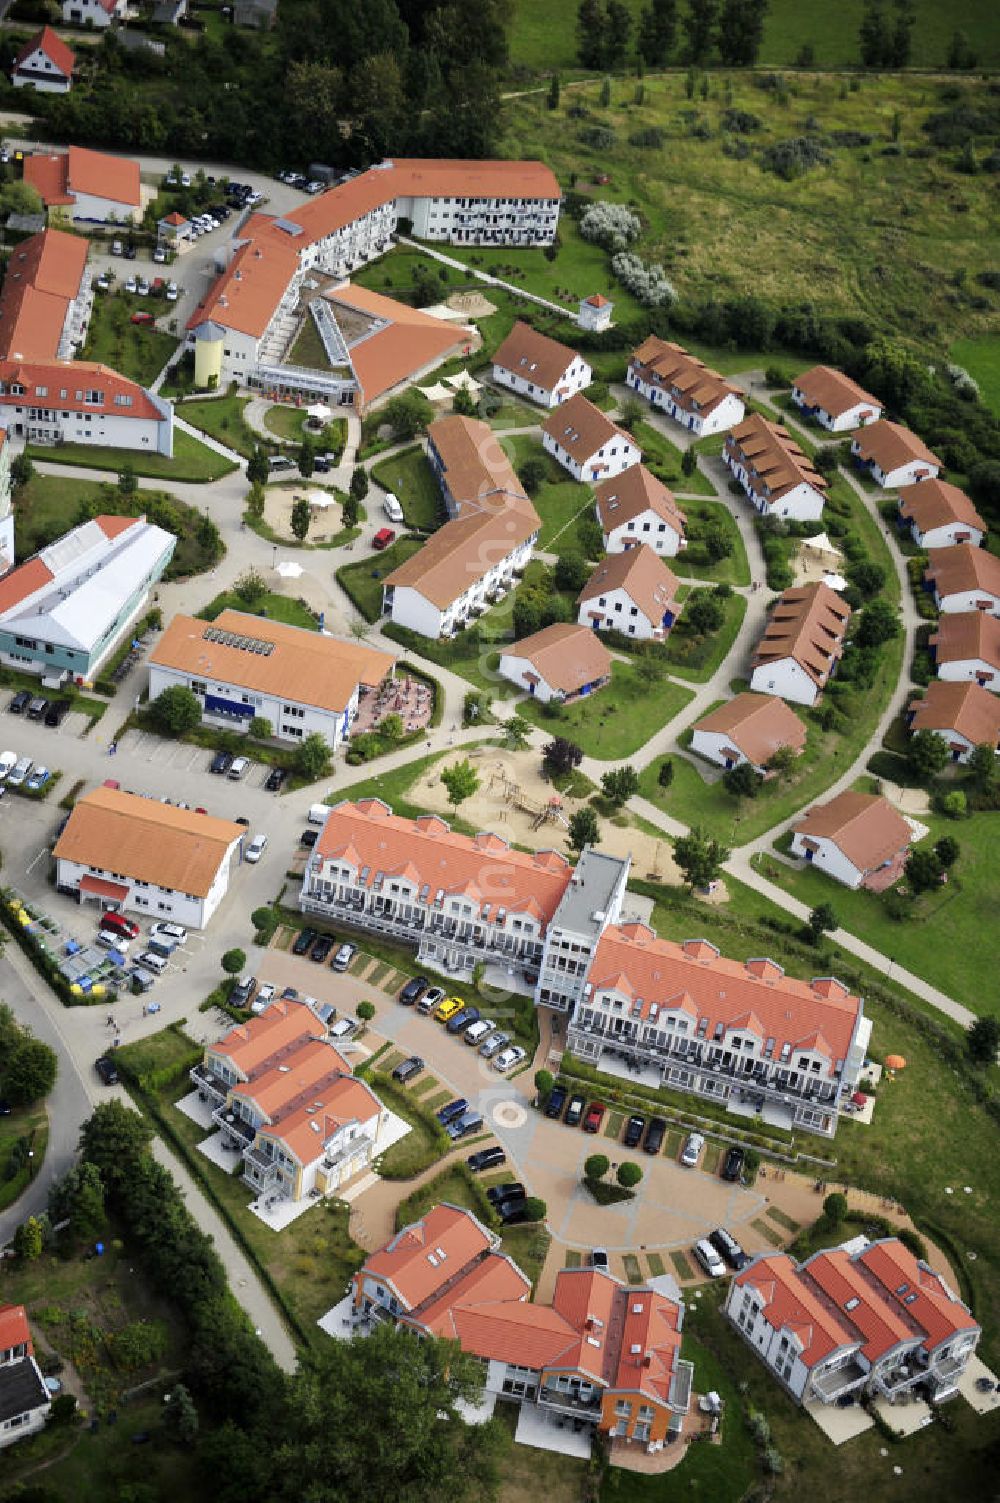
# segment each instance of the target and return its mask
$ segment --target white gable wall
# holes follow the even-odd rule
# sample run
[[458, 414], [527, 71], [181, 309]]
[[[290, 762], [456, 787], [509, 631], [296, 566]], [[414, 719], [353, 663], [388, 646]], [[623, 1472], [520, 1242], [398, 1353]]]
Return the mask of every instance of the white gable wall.
[[679, 532], [651, 509], [647, 509], [629, 522], [620, 524], [604, 534], [605, 549], [607, 553], [620, 553], [641, 543], [645, 544], [660, 556], [673, 557], [680, 551], [683, 541]]
[[794, 658], [788, 657], [758, 666], [753, 672], [749, 687], [756, 692], [776, 695], [784, 700], [808, 706], [814, 705], [821, 692], [814, 681]]
[[920, 532], [915, 521], [911, 521], [910, 528], [912, 537], [919, 546], [929, 549], [959, 545], [965, 543], [975, 546], [981, 546], [984, 538], [983, 531], [968, 524], [956, 521]]
[[580, 357], [575, 355], [558, 379], [554, 387], [546, 387], [533, 380], [530, 367], [511, 369], [494, 363], [493, 378], [499, 384], [543, 407], [552, 409], [591, 384], [592, 368]]
[[809, 837], [819, 849], [811, 854], [804, 845], [802, 834], [796, 833], [792, 837], [791, 850], [792, 854], [807, 859], [809, 864], [850, 888], [858, 888], [863, 880], [865, 874], [849, 860], [832, 840], [827, 837]]

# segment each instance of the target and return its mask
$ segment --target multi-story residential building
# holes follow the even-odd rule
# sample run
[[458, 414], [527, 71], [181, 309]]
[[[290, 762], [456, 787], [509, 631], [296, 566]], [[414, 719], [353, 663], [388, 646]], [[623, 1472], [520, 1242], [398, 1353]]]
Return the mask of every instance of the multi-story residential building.
[[849, 887], [881, 891], [893, 883], [902, 873], [913, 837], [911, 826], [883, 797], [846, 790], [825, 803], [812, 806], [793, 827], [791, 853]]
[[590, 385], [592, 374], [591, 366], [572, 349], [558, 341], [535, 330], [519, 319], [493, 356], [493, 378], [497, 383], [546, 408], [553, 408]]
[[702, 939], [680, 944], [660, 939], [647, 926], [631, 923], [604, 930], [567, 1030], [567, 1046], [579, 1058], [600, 1068], [608, 1059], [638, 1068], [663, 1085], [711, 1098], [741, 1116], [761, 1116], [766, 1123], [834, 1136], [840, 1106], [855, 1090], [871, 1031], [861, 999], [833, 977], [815, 978], [810, 984], [787, 977], [780, 966], [765, 957], [741, 963], [722, 958], [716, 948]]
[[884, 419], [880, 419], [853, 436], [851, 450], [855, 462], [882, 488], [897, 488], [910, 486], [922, 481], [936, 478], [943, 462], [908, 428]]
[[597, 407], [579, 392], [561, 404], [542, 424], [542, 446], [578, 481], [597, 482], [613, 477], [642, 461], [641, 449], [627, 432], [615, 424]]
[[819, 520], [822, 513], [828, 482], [814, 467], [802, 449], [783, 426], [767, 419], [758, 413], [753, 413], [728, 433], [723, 450], [724, 461], [757, 511], [762, 515], [801, 521]]
[[582, 853], [554, 912], [545, 937], [536, 990], [536, 1002], [563, 1013], [570, 1012], [585, 994], [590, 967], [602, 936], [609, 927], [620, 923], [631, 863], [631, 858], [618, 858], [587, 847]]
[[796, 715], [780, 698], [744, 691], [696, 721], [692, 729], [691, 751], [729, 770], [746, 762], [762, 775], [766, 775], [770, 761], [782, 748], [789, 748], [798, 755], [803, 751], [806, 743], [806, 728]]
[[938, 677], [945, 681], [972, 681], [1000, 694], [1000, 619], [985, 612], [972, 611], [955, 614], [943, 614], [928, 643]]
[[[144, 196], [140, 181], [140, 167], [138, 161], [71, 145], [66, 152], [51, 154], [34, 153], [24, 158], [23, 179], [39, 193], [46, 207], [63, 209], [72, 220], [87, 223], [126, 223], [140, 220], [144, 209]], [[147, 189], [145, 199], [153, 197], [152, 189]]]
[[204, 723], [247, 731], [254, 717], [269, 720], [274, 737], [295, 743], [316, 732], [335, 750], [348, 735], [362, 698], [393, 675], [396, 660], [393, 656], [358, 643], [340, 641], [321, 633], [227, 609], [211, 622], [188, 616], [175, 616], [149, 656], [149, 696], [152, 701], [166, 689], [179, 685], [189, 689], [198, 697]]
[[51, 1398], [36, 1361], [26, 1311], [22, 1305], [0, 1305], [0, 1450], [44, 1427], [51, 1407]]
[[595, 487], [596, 510], [607, 553], [619, 553], [644, 543], [660, 556], [674, 557], [686, 546], [685, 531], [686, 519], [672, 492], [642, 464], [632, 466], [613, 479], [606, 480]]
[[878, 421], [882, 414], [882, 406], [878, 400], [837, 369], [824, 366], [817, 366], [798, 376], [793, 383], [791, 397], [803, 413], [831, 432], [850, 432]]
[[7, 573], [15, 564], [15, 545], [14, 522], [12, 506], [11, 447], [5, 430], [0, 429], [0, 575]]
[[245, 826], [105, 785], [89, 791], [77, 800], [53, 848], [58, 891], [76, 895], [80, 903], [96, 903], [102, 910], [129, 911], [199, 929], [205, 927], [226, 894], [233, 861], [241, 857]]
[[11, 434], [30, 442], [44, 444], [72, 443], [134, 450], [171, 457], [173, 450], [173, 407], [168, 401], [103, 365], [88, 361], [0, 358], [0, 423]]
[[39, 92], [68, 93], [72, 86], [76, 55], [49, 25], [44, 25], [23, 47], [15, 58], [11, 77], [14, 88], [32, 87]]
[[383, 608], [395, 622], [430, 638], [453, 634], [507, 593], [530, 560], [541, 526], [540, 520], [489, 425], [480, 421], [452, 415], [431, 424], [428, 433], [428, 459], [440, 486], [449, 518], [416, 552], [386, 576], [383, 585]]
[[418, 960], [450, 972], [471, 971], [478, 962], [493, 960], [533, 976], [539, 969], [548, 925], [575, 873], [564, 856], [553, 850], [541, 850], [531, 854], [512, 849], [503, 838], [487, 832], [471, 837], [452, 832], [444, 820], [431, 814], [412, 819], [394, 815], [388, 805], [374, 798], [334, 805], [307, 860], [300, 897], [301, 910], [338, 922], [390, 935], [418, 946]]
[[1000, 698], [977, 682], [949, 682], [939, 679], [930, 683], [923, 698], [912, 700], [907, 709], [907, 722], [911, 731], [930, 730], [946, 742], [953, 763], [967, 763], [975, 747], [985, 744], [1000, 752]]
[[618, 554], [610, 554], [598, 565], [578, 597], [578, 621], [596, 631], [614, 630], [639, 640], [664, 640], [680, 614], [679, 581], [658, 555], [647, 544], [641, 543]]
[[1000, 559], [987, 550], [967, 543], [960, 543], [954, 546], [930, 550], [924, 578], [925, 586], [933, 596], [936, 605], [941, 612], [947, 614], [977, 611], [1000, 617]]
[[[70, 359], [85, 339], [93, 301], [91, 281], [87, 265], [87, 240], [60, 230], [47, 229], [28, 237], [12, 250], [0, 298], [0, 360], [38, 363]], [[68, 406], [69, 390], [60, 399]]]
[[627, 384], [660, 410], [699, 437], [723, 432], [742, 421], [746, 409], [739, 390], [680, 346], [651, 335], [635, 351], [630, 360], [626, 377]]
[[899, 489], [899, 527], [907, 528], [916, 545], [929, 550], [964, 544], [980, 547], [985, 540], [987, 525], [968, 496], [956, 486], [938, 479], [930, 479]]
[[140, 518], [101, 515], [77, 527], [0, 578], [0, 662], [23, 671], [84, 681], [94, 677], [136, 618], [171, 559], [176, 542], [174, 535]]
[[754, 691], [774, 694], [798, 704], [813, 706], [835, 673], [843, 651], [851, 611], [841, 596], [824, 583], [819, 582], [786, 590], [772, 608], [762, 637], [754, 654], [750, 684]]
[[62, 0], [62, 19], [65, 24], [90, 27], [97, 29], [105, 29], [126, 13], [126, 0]]
[[563, 1269], [557, 1274], [551, 1303], [530, 1303], [531, 1282], [501, 1249], [500, 1240], [469, 1211], [442, 1202], [370, 1255], [352, 1279], [354, 1328], [366, 1332], [383, 1321], [426, 1337], [446, 1337], [483, 1362], [485, 1399], [512, 1398], [544, 1424], [573, 1423], [626, 1448], [634, 1444], [653, 1453], [681, 1436], [693, 1389], [694, 1368], [680, 1355], [684, 1305], [648, 1287], [627, 1287], [605, 1271], [591, 1268]]
[[597, 691], [610, 680], [612, 662], [610, 653], [594, 632], [583, 626], [566, 623], [557, 623], [513, 644], [502, 652], [498, 669], [500, 676], [523, 689], [543, 703], [553, 701], [568, 702]]
[[863, 1236], [839, 1247], [819, 1252], [798, 1265], [785, 1253], [763, 1253], [733, 1279], [723, 1308], [735, 1328], [791, 1396], [800, 1404], [835, 1404], [861, 1397], [902, 1401], [922, 1396], [935, 1405], [953, 1397], [978, 1343], [982, 1329], [942, 1276], [894, 1237], [871, 1242]]

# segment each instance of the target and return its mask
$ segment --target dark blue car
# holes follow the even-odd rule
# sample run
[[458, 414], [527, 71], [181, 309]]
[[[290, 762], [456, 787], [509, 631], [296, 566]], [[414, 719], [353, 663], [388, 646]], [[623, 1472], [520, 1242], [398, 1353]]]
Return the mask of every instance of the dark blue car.
[[448, 1103], [437, 1112], [437, 1118], [440, 1123], [445, 1126], [454, 1119], [460, 1116], [468, 1110], [469, 1102], [463, 1098], [458, 1098]]
[[472, 1005], [462, 1009], [447, 1022], [446, 1028], [449, 1033], [457, 1035], [469, 1027], [480, 1018], [480, 1010]]

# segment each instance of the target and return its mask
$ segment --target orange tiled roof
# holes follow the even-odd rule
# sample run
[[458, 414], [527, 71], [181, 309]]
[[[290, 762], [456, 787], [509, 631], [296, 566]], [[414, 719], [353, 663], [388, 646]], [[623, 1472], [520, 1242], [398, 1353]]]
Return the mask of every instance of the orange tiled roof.
[[937, 679], [929, 684], [923, 699], [912, 701], [908, 708], [912, 713], [911, 730], [925, 730], [956, 733], [973, 745], [990, 744], [996, 749], [1000, 746], [1000, 698], [981, 685], [971, 681], [949, 681]]
[[0, 614], [4, 613], [53, 581], [55, 576], [41, 558], [37, 556], [30, 558], [0, 579]]
[[578, 1334], [551, 1306], [525, 1302], [519, 1298], [454, 1309], [450, 1327], [437, 1328], [435, 1334], [457, 1338], [463, 1349], [485, 1359], [511, 1363], [540, 1370], [552, 1365], [559, 1365], [566, 1354], [575, 1352], [578, 1345]]
[[802, 483], [822, 495], [828, 487], [828, 482], [814, 467], [800, 446], [782, 425], [772, 422], [755, 412], [730, 431], [725, 446], [749, 470], [751, 490], [770, 505]]
[[923, 532], [955, 523], [966, 525], [985, 533], [987, 525], [966, 493], [954, 485], [936, 478], [930, 478], [916, 484], [899, 488], [900, 514], [904, 519], [916, 523], [918, 531]]
[[140, 167], [138, 161], [77, 146], [69, 146], [67, 178], [69, 191], [107, 199], [137, 209], [141, 206]]
[[594, 600], [619, 588], [623, 589], [651, 623], [658, 627], [667, 609], [677, 610], [678, 580], [659, 556], [644, 543], [620, 553], [607, 555], [597, 567], [578, 597], [578, 604]]
[[799, 752], [805, 747], [806, 729], [802, 722], [784, 701], [777, 697], [743, 692], [697, 721], [692, 729], [725, 735], [731, 739], [735, 748], [755, 766], [764, 766], [779, 747], [788, 746]]
[[[0, 393], [6, 393], [12, 383], [24, 388], [23, 401], [37, 408], [62, 410], [68, 407], [83, 407], [89, 413], [164, 421], [164, 414], [141, 385], [104, 365], [89, 361], [8, 358], [0, 360]], [[85, 400], [84, 393], [99, 392], [100, 400]]]
[[[298, 267], [298, 251], [293, 243], [262, 236], [241, 239], [226, 269], [211, 286], [188, 319], [189, 330], [209, 321], [256, 338], [262, 336], [275, 313]], [[249, 230], [249, 222], [242, 232], [245, 238]]]
[[365, 1273], [390, 1284], [405, 1310], [413, 1310], [431, 1298], [460, 1271], [476, 1258], [490, 1251], [492, 1237], [471, 1212], [443, 1202], [432, 1207], [422, 1219], [405, 1227], [380, 1249], [369, 1255], [364, 1265]]
[[29, 1354], [33, 1349], [26, 1311], [23, 1305], [6, 1304], [0, 1306], [0, 1353], [27, 1342]]
[[617, 476], [601, 482], [594, 489], [598, 518], [605, 536], [616, 528], [650, 510], [683, 538], [686, 519], [672, 492], [641, 463], [630, 467]]
[[565, 694], [575, 693], [583, 686], [610, 675], [612, 658], [597, 632], [581, 624], [557, 623], [510, 645], [503, 652], [529, 660], [541, 679], [555, 689]]
[[357, 285], [347, 283], [326, 295], [336, 315], [336, 305], [341, 304], [385, 321], [384, 326], [349, 347], [349, 358], [365, 405], [369, 405], [387, 391], [468, 343], [470, 335], [466, 326], [446, 321]]
[[760, 1293], [764, 1301], [764, 1313], [773, 1330], [793, 1332], [802, 1344], [800, 1358], [806, 1367], [812, 1368], [841, 1347], [857, 1347], [858, 1337], [832, 1303], [804, 1280], [790, 1257], [784, 1253], [762, 1255], [736, 1276], [734, 1283], [740, 1287], [751, 1287]]
[[243, 1079], [252, 1079], [279, 1056], [283, 1057], [301, 1043], [319, 1037], [321, 1030], [318, 1020], [306, 1005], [294, 1000], [278, 1000], [271, 1003], [263, 1013], [235, 1026], [219, 1041], [206, 1049], [206, 1057], [210, 1063], [213, 1056], [227, 1060]]
[[39, 47], [53, 63], [59, 72], [68, 77], [72, 75], [75, 63], [75, 55], [71, 49], [50, 26], [46, 25], [31, 38], [16, 56], [14, 66], [18, 71]]
[[611, 1385], [614, 1389], [640, 1392], [663, 1404], [668, 1403], [681, 1347], [681, 1306], [648, 1288], [631, 1288], [619, 1292], [618, 1301], [625, 1308], [616, 1366], [611, 1378]]
[[280, 1062], [271, 1064], [266, 1070], [256, 1072], [251, 1079], [236, 1086], [232, 1094], [251, 1102], [271, 1123], [275, 1123], [304, 1092], [314, 1091], [324, 1082], [329, 1082], [339, 1075], [351, 1074], [351, 1067], [335, 1047], [322, 1038], [306, 1037], [294, 1048], [283, 1054]]
[[510, 333], [493, 355], [493, 364], [543, 388], [553, 391], [577, 356], [576, 351], [561, 342], [541, 333], [525, 322], [517, 319]]
[[604, 445], [617, 437], [639, 448], [638, 444], [626, 431], [615, 424], [597, 407], [581, 393], [577, 393], [559, 406], [548, 416], [541, 429], [578, 464], [586, 462]]
[[884, 1290], [883, 1299], [891, 1305], [898, 1302], [925, 1334], [925, 1346], [930, 1350], [960, 1331], [975, 1331], [980, 1327], [967, 1307], [951, 1290], [941, 1275], [917, 1260], [898, 1238], [889, 1238], [872, 1243], [856, 1257]]
[[911, 829], [904, 818], [882, 797], [846, 790], [825, 803], [813, 806], [792, 828], [795, 834], [814, 839], [829, 838], [852, 864], [862, 872], [873, 871], [908, 847], [913, 838]]
[[706, 1039], [711, 1040], [719, 1023], [724, 1030], [746, 1026], [746, 1014], [756, 1014], [765, 1038], [774, 1038], [774, 1058], [779, 1058], [783, 1044], [799, 1049], [806, 1039], [820, 1031], [830, 1046], [830, 1075], [834, 1073], [837, 1062], [847, 1057], [861, 1011], [861, 999], [832, 977], [818, 978], [809, 983], [786, 976], [780, 966], [768, 960], [752, 960], [742, 963], [724, 957], [707, 941], [676, 942], [661, 939], [642, 924], [626, 924], [607, 928], [599, 941], [589, 976], [593, 996], [604, 990], [615, 991], [641, 1006], [641, 1017], [648, 1020], [651, 1004], [657, 1004], [660, 1013], [677, 1009], [696, 1021], [707, 1018]]
[[23, 165], [23, 181], [38, 192], [46, 207], [70, 205], [75, 201], [67, 191], [67, 175], [68, 157], [67, 153], [49, 154], [33, 153], [25, 157]]
[[967, 612], [943, 613], [928, 643], [935, 649], [935, 660], [938, 665], [954, 662], [981, 660], [1000, 672], [1000, 619], [987, 611], [973, 610]]
[[925, 578], [932, 583], [939, 598], [968, 591], [982, 591], [1000, 598], [1000, 558], [982, 548], [963, 543], [957, 545], [929, 550]]
[[881, 418], [875, 423], [856, 432], [853, 436], [853, 443], [860, 458], [868, 462], [874, 462], [885, 475], [903, 465], [917, 461], [940, 468], [942, 462], [922, 441], [919, 437], [906, 427]]
[[758, 644], [753, 661], [753, 668], [789, 658], [796, 662], [817, 686], [822, 687], [842, 654], [846, 632], [852, 613], [842, 597], [822, 581], [786, 590], [771, 609], [763, 636]]
[[729, 395], [743, 396], [735, 386], [679, 345], [650, 335], [634, 352], [630, 364], [639, 371], [643, 379], [669, 391], [677, 405], [687, 411], [696, 411], [702, 416], [707, 415]]
[[814, 367], [795, 378], [793, 385], [804, 397], [808, 405], [820, 408], [835, 419], [860, 404], [867, 404], [881, 412], [881, 402], [836, 368], [820, 365]]
[[814, 1254], [803, 1266], [802, 1273], [833, 1302], [844, 1319], [862, 1334], [862, 1353], [874, 1364], [897, 1345], [911, 1341], [916, 1333], [904, 1307], [898, 1305], [894, 1308], [882, 1299], [877, 1284], [867, 1276], [867, 1270], [857, 1264], [843, 1248], [835, 1248]]
[[11, 252], [0, 298], [0, 356], [55, 357], [70, 303], [78, 296], [87, 258], [87, 240], [58, 230], [47, 229], [27, 238]]
[[281, 1115], [273, 1125], [259, 1129], [259, 1136], [281, 1144], [303, 1167], [322, 1155], [324, 1145], [339, 1127], [355, 1122], [368, 1122], [382, 1111], [381, 1102], [363, 1081], [347, 1073], [317, 1087], [318, 1094], [314, 1103], [305, 1103]]
[[452, 414], [435, 420], [428, 427], [428, 440], [441, 463], [444, 481], [461, 514], [467, 508], [477, 509], [495, 499], [497, 505], [506, 497], [520, 503], [527, 501], [526, 494], [495, 432], [482, 420]]

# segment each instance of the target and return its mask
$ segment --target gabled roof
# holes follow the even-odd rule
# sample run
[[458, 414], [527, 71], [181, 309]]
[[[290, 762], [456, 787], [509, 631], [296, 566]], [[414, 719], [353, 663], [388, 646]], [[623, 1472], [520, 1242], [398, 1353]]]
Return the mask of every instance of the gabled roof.
[[929, 550], [925, 579], [932, 583], [939, 598], [970, 591], [982, 591], [1000, 598], [1000, 558], [982, 548], [963, 543], [957, 545]]
[[1000, 673], [1000, 619], [987, 611], [973, 610], [966, 612], [942, 613], [928, 644], [935, 649], [935, 660], [938, 665], [954, 662], [982, 661]]
[[542, 431], [553, 440], [578, 464], [586, 462], [604, 445], [617, 438], [638, 447], [631, 435], [615, 424], [597, 407], [578, 392], [553, 411], [542, 425]]
[[748, 761], [757, 767], [764, 766], [780, 747], [789, 746], [798, 752], [804, 748], [806, 740], [806, 727], [785, 702], [777, 697], [744, 692], [707, 714], [694, 724], [693, 729], [726, 736]]
[[828, 487], [828, 482], [815, 468], [799, 445], [782, 425], [772, 422], [755, 412], [730, 431], [725, 446], [740, 458], [750, 473], [750, 484], [754, 493], [771, 505], [800, 484], [805, 484], [822, 496]]
[[480, 509], [466, 509], [434, 532], [418, 551], [400, 564], [383, 579], [385, 586], [412, 588], [442, 611], [467, 592], [470, 587], [537, 534], [542, 523], [531, 501], [503, 496], [498, 504], [490, 504]]
[[[240, 241], [227, 267], [203, 296], [188, 320], [187, 329], [194, 329], [208, 321], [258, 339], [264, 334], [298, 268], [298, 251], [294, 243], [262, 235]], [[249, 236], [251, 221], [243, 229], [243, 236]]]
[[25, 1306], [18, 1304], [0, 1304], [0, 1353], [26, 1343], [29, 1354], [33, 1349], [29, 1326]]
[[936, 478], [929, 478], [913, 485], [899, 488], [900, 514], [904, 519], [915, 523], [920, 533], [952, 524], [966, 525], [984, 533], [989, 529], [967, 494], [954, 485]]
[[[476, 1294], [481, 1303], [456, 1304], [446, 1297], [441, 1303], [448, 1308], [448, 1317], [436, 1319], [434, 1334], [458, 1339], [463, 1349], [488, 1360], [510, 1363], [538, 1370], [561, 1363], [564, 1357], [577, 1349], [578, 1335], [572, 1327], [552, 1306], [530, 1303], [517, 1294], [510, 1298], [488, 1302], [497, 1286], [513, 1280], [497, 1266], [508, 1261], [489, 1254], [482, 1264], [489, 1275], [488, 1287], [480, 1279]], [[506, 1264], [518, 1274], [516, 1265]]]
[[908, 708], [912, 714], [911, 727], [912, 731], [929, 730], [960, 735], [972, 745], [989, 744], [996, 749], [1000, 744], [1000, 698], [973, 681], [949, 681], [937, 679], [929, 684], [923, 699], [912, 701]]
[[612, 657], [596, 632], [582, 625], [559, 623], [550, 626], [505, 648], [503, 653], [527, 659], [539, 677], [553, 689], [566, 694], [576, 693], [585, 685], [610, 676]]
[[665, 522], [683, 539], [686, 519], [671, 491], [642, 464], [631, 466], [617, 476], [601, 482], [594, 489], [598, 519], [606, 537], [614, 529], [635, 519], [649, 511]]
[[325, 295], [335, 318], [338, 306], [360, 312], [380, 321], [373, 331], [348, 344], [349, 358], [364, 404], [368, 405], [407, 378], [417, 374], [469, 340], [469, 330], [463, 325], [446, 321], [348, 281]]
[[911, 830], [905, 819], [882, 797], [846, 790], [825, 803], [813, 806], [793, 827], [795, 834], [812, 839], [828, 838], [857, 869], [863, 872], [873, 871], [907, 847], [913, 838]]
[[864, 404], [881, 411], [882, 403], [838, 369], [819, 365], [804, 372], [794, 379], [793, 387], [802, 394], [809, 406], [820, 408], [834, 419], [858, 406]]
[[735, 386], [679, 345], [650, 335], [635, 351], [630, 363], [640, 370], [644, 378], [670, 391], [676, 405], [687, 411], [696, 411], [704, 417], [730, 395], [743, 396]]
[[252, 1103], [272, 1124], [278, 1123], [303, 1093], [309, 1093], [311, 1097], [339, 1076], [351, 1073], [351, 1067], [335, 1047], [321, 1037], [306, 1037], [266, 1070], [256, 1072], [253, 1078], [236, 1086], [232, 1094]]
[[16, 56], [14, 64], [16, 71], [40, 48], [61, 74], [71, 78], [75, 63], [75, 55], [72, 50], [56, 33], [50, 26], [46, 25], [31, 38]]
[[84, 238], [58, 230], [46, 229], [28, 238], [11, 251], [0, 297], [0, 356], [44, 359], [56, 357], [70, 305], [79, 294], [86, 264], [88, 244]]
[[316, 1086], [316, 1097], [282, 1112], [275, 1124], [258, 1129], [258, 1136], [280, 1144], [302, 1166], [308, 1165], [322, 1156], [325, 1144], [341, 1127], [354, 1123], [365, 1123], [378, 1116], [382, 1109], [380, 1101], [365, 1082], [348, 1073], [326, 1078]]
[[493, 355], [493, 364], [544, 389], [553, 390], [577, 356], [576, 352], [566, 345], [539, 332], [523, 321], [517, 319], [510, 333]]
[[21, 400], [36, 408], [62, 410], [68, 407], [83, 408], [89, 413], [163, 421], [169, 419], [169, 407], [135, 381], [102, 364], [81, 360], [32, 359], [10, 358], [0, 360], [0, 403], [10, 401], [10, 386], [22, 386]]
[[864, 1267], [854, 1261], [843, 1247], [817, 1252], [802, 1265], [802, 1274], [833, 1302], [844, 1319], [862, 1334], [862, 1354], [873, 1364], [877, 1362], [896, 1346], [912, 1342], [916, 1333], [904, 1307], [891, 1305], [881, 1297], [881, 1292]]
[[875, 463], [885, 475], [909, 463], [916, 461], [940, 468], [943, 463], [922, 441], [917, 435], [903, 425], [881, 419], [874, 423], [861, 429], [852, 436], [852, 443], [858, 456], [866, 462]]
[[38, 192], [47, 207], [71, 205], [74, 201], [67, 189], [67, 175], [68, 157], [67, 153], [49, 154], [33, 153], [25, 157], [23, 164], [23, 181]]
[[487, 422], [451, 413], [431, 423], [428, 428], [428, 439], [442, 466], [443, 481], [458, 507], [459, 516], [467, 509], [479, 510], [486, 504], [500, 505], [505, 497], [521, 504], [528, 498], [498, 438]]
[[[108, 199], [136, 209], [141, 206], [140, 167], [139, 161], [71, 145], [68, 151], [67, 183], [70, 192]], [[109, 0], [112, 10], [117, 0]]]
[[205, 1057], [217, 1055], [228, 1060], [243, 1079], [252, 1079], [307, 1040], [319, 1038], [320, 1030], [316, 1018], [306, 1005], [295, 1000], [275, 1000], [267, 1007], [264, 1012], [234, 1026], [221, 1040], [207, 1048]]
[[367, 1276], [383, 1280], [391, 1286], [405, 1311], [412, 1311], [440, 1293], [444, 1286], [476, 1259], [490, 1251], [494, 1238], [470, 1211], [443, 1202], [432, 1207], [423, 1218], [405, 1227], [366, 1259], [363, 1272]]
[[815, 685], [822, 687], [843, 651], [844, 638], [852, 613], [843, 598], [823, 582], [787, 589], [772, 608], [753, 660], [753, 668], [791, 658], [800, 666]]
[[757, 1289], [763, 1300], [765, 1317], [774, 1330], [792, 1332], [801, 1344], [800, 1359], [807, 1368], [812, 1368], [841, 1348], [855, 1348], [858, 1344], [858, 1335], [830, 1302], [804, 1280], [792, 1259], [785, 1252], [761, 1255], [734, 1278], [735, 1286]]
[[886, 1238], [871, 1243], [857, 1255], [857, 1260], [882, 1286], [884, 1299], [890, 1304], [897, 1302], [904, 1307], [910, 1319], [918, 1325], [925, 1335], [924, 1345], [929, 1351], [960, 1331], [979, 1331], [979, 1326], [967, 1307], [950, 1288], [942, 1276], [921, 1261], [897, 1238]]
[[578, 603], [584, 603], [621, 588], [639, 608], [650, 622], [659, 625], [665, 612], [675, 605], [680, 582], [659, 556], [644, 543], [620, 553], [606, 556], [594, 571], [578, 597]]

